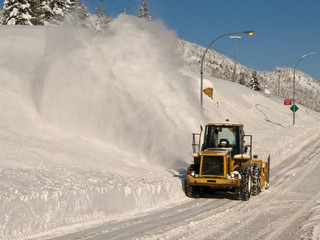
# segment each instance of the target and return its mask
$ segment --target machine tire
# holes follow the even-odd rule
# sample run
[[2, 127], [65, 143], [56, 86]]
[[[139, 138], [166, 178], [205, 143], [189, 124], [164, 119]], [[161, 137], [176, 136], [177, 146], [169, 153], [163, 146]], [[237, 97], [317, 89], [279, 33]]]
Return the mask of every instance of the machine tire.
[[236, 188], [235, 191], [235, 199], [240, 200], [247, 201], [250, 199], [251, 193], [251, 170], [249, 167], [245, 166], [242, 166], [235, 169], [240, 173], [241, 177], [240, 183], [240, 187]]
[[200, 187], [196, 186], [188, 185], [186, 182], [185, 187], [185, 193], [187, 197], [194, 198], [200, 198], [202, 194], [201, 195], [201, 191]]
[[252, 196], [254, 196], [258, 195], [261, 191], [261, 168], [260, 168], [259, 164], [254, 163], [253, 165], [252, 174], [252, 185], [251, 192]]

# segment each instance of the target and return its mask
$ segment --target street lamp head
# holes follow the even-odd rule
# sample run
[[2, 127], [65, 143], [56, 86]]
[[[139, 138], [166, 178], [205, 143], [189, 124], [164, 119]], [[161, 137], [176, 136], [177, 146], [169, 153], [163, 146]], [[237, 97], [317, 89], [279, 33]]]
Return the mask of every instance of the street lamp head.
[[252, 36], [254, 33], [254, 31], [244, 31], [244, 33], [249, 34], [247, 35]]

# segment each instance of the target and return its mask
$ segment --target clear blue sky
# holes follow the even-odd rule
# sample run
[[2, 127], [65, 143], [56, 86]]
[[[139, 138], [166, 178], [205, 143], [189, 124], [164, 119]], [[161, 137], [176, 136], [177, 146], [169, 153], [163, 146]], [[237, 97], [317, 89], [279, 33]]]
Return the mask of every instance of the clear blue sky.
[[[276, 67], [294, 67], [297, 61], [304, 55], [311, 52], [320, 52], [320, 0], [225, 0], [147, 0], [150, 14], [153, 19], [162, 19], [168, 28], [175, 30], [180, 38], [202, 45], [206, 48], [214, 38], [226, 33], [250, 30], [256, 31], [254, 36], [241, 35], [243, 38], [237, 41], [237, 49], [238, 61], [242, 64], [254, 69], [271, 71]], [[110, 17], [115, 17], [126, 8], [128, 14], [139, 15], [139, 7], [143, 0], [104, 0], [104, 8]], [[320, 55], [313, 55], [302, 60], [297, 68], [320, 80]], [[234, 59], [234, 40], [228, 37], [218, 39], [211, 48]], [[87, 0], [86, 2], [91, 12], [98, 6], [100, 0]]]
[[[147, 0], [150, 14], [153, 19], [162, 19], [166, 26], [175, 31], [180, 38], [207, 47], [213, 39], [225, 33], [249, 30], [255, 31], [254, 36], [241, 35], [243, 38], [237, 41], [238, 45], [237, 52], [239, 62], [253, 69], [271, 71], [276, 67], [294, 67], [297, 61], [304, 55], [311, 52], [320, 52], [320, 0], [206, 0]], [[139, 7], [143, 0], [104, 0], [104, 9], [106, 14], [115, 17], [126, 8], [128, 14], [139, 15]], [[313, 55], [302, 60], [296, 68], [320, 80], [320, 55]], [[211, 48], [234, 59], [234, 40], [226, 37], [218, 40]], [[94, 14], [101, 0], [86, 0], [89, 11]]]

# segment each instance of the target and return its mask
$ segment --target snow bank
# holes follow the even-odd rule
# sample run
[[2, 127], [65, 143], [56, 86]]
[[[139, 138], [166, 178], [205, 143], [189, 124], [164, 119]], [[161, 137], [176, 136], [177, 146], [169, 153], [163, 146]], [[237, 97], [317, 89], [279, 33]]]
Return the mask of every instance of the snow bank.
[[[17, 169], [5, 169], [1, 171], [0, 176], [10, 176], [10, 186], [4, 186], [7, 187], [5, 194], [2, 190], [1, 204], [0, 207], [2, 217], [1, 222], [0, 233], [4, 240], [8, 236], [12, 236], [23, 239], [27, 236], [31, 236], [36, 233], [45, 233], [52, 229], [61, 227], [72, 226], [78, 223], [101, 221], [116, 214], [122, 214], [134, 210], [142, 210], [171, 199], [177, 199], [183, 196], [183, 191], [177, 191], [177, 186], [182, 185], [178, 177], [172, 180], [168, 177], [168, 173], [162, 172], [162, 177], [157, 176], [148, 178], [135, 177], [125, 178], [118, 175], [86, 169], [61, 168], [61, 169], [40, 170], [36, 169], [26, 169], [17, 171]], [[53, 170], [59, 174], [51, 174]]]

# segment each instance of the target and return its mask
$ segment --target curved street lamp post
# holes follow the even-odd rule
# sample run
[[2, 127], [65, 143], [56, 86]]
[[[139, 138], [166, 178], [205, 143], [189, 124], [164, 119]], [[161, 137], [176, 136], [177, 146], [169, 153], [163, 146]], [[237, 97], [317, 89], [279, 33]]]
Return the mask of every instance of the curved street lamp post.
[[293, 94], [292, 103], [293, 109], [292, 107], [293, 111], [293, 126], [295, 123], [295, 110], [296, 112], [295, 107], [295, 76], [296, 68], [299, 62], [306, 57], [311, 55], [320, 54], [320, 52], [312, 52], [314, 53], [309, 53], [301, 57], [297, 62], [294, 68], [293, 83]]
[[201, 111], [203, 111], [203, 64], [204, 58], [208, 50], [213, 43], [217, 40], [223, 37], [230, 35], [240, 34], [244, 33], [250, 35], [251, 37], [254, 33], [254, 31], [244, 31], [240, 32], [235, 32], [224, 34], [218, 37], [212, 41], [206, 49], [202, 57], [201, 62], [201, 73], [200, 71], [201, 76], [200, 93], [200, 97]]

